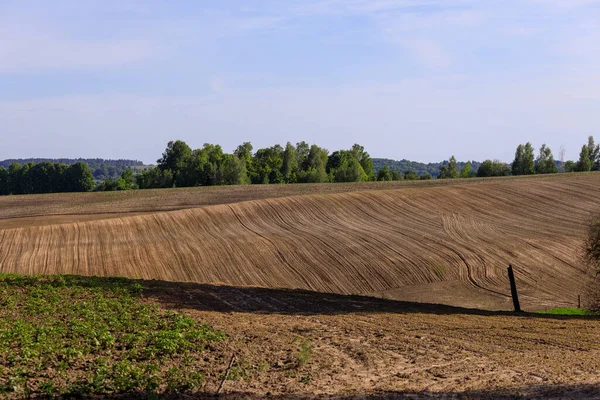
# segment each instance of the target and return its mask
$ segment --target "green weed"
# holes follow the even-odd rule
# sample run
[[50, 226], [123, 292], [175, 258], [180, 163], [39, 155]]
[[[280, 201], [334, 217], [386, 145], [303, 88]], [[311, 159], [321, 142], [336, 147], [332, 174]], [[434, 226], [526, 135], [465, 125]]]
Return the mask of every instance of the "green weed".
[[312, 342], [308, 339], [303, 339], [300, 343], [298, 349], [297, 355], [296, 355], [298, 366], [301, 367], [307, 364], [310, 360], [312, 356]]
[[598, 314], [588, 311], [584, 309], [576, 308], [554, 308], [549, 310], [538, 312], [539, 314], [556, 315], [563, 315], [584, 316], [589, 316], [598, 315]]
[[35, 396], [104, 395], [135, 392], [156, 393], [191, 391], [199, 389], [206, 376], [197, 369], [207, 344], [227, 339], [224, 334], [187, 316], [164, 310], [157, 306], [144, 302], [142, 297], [143, 287], [138, 283], [127, 279], [69, 276], [25, 276], [0, 274], [0, 393], [19, 396]]

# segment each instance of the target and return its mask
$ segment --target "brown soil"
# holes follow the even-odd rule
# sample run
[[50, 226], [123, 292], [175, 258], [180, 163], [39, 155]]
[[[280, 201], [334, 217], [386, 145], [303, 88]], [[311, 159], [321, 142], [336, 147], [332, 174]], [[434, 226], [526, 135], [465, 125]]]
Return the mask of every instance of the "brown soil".
[[[600, 398], [600, 320], [590, 317], [564, 317], [490, 312], [436, 305], [427, 305], [353, 296], [331, 295], [300, 291], [153, 282], [145, 282], [148, 299], [192, 315], [227, 333], [232, 341], [224, 351], [221, 368], [224, 372], [232, 354], [237, 356], [236, 379], [225, 381], [224, 398], [260, 398], [268, 394], [273, 398], [336, 397], [367, 398], [502, 398]], [[303, 343], [311, 348], [309, 359], [301, 363], [300, 349]], [[219, 381], [210, 381], [204, 389], [209, 393], [216, 391]]]
[[[600, 174], [463, 181], [418, 184], [298, 185], [187, 189], [72, 195], [12, 196], [0, 199], [0, 271], [23, 273], [66, 273], [156, 279], [172, 282], [145, 281], [147, 300], [183, 311], [226, 332], [230, 337], [215, 368], [224, 373], [232, 354], [238, 356], [231, 379], [225, 382], [224, 398], [308, 398], [316, 396], [342, 398], [537, 398], [600, 398], [600, 320], [589, 317], [556, 317], [470, 309], [509, 310], [511, 306], [505, 266], [515, 264], [522, 305], [527, 310], [574, 305], [588, 275], [578, 259], [588, 217], [599, 208]], [[206, 393], [215, 393], [219, 381], [207, 381]], [[442, 303], [461, 307], [420, 304], [413, 302]], [[368, 298], [349, 294], [376, 296]]]
[[[141, 213], [178, 210], [212, 205], [236, 203], [246, 201], [311, 194], [327, 194], [365, 191], [403, 189], [473, 184], [485, 182], [502, 182], [533, 179], [540, 180], [574, 179], [588, 174], [579, 174], [468, 179], [417, 181], [377, 182], [323, 184], [267, 185], [233, 186], [222, 186], [111, 192], [77, 193], [7, 196], [0, 196], [0, 229], [74, 222], [81, 221], [120, 217]], [[23, 218], [21, 225], [13, 220]]]
[[[277, 288], [296, 288], [329, 293], [374, 295], [402, 300], [429, 302], [488, 309], [511, 309], [506, 274], [507, 264], [514, 264], [524, 309], [533, 310], [556, 306], [573, 306], [587, 278], [586, 272], [579, 261], [580, 248], [588, 217], [597, 209], [600, 196], [600, 173], [563, 178], [489, 180], [475, 184], [283, 197], [92, 221], [0, 230], [0, 271], [22, 273], [61, 273], [139, 278]], [[163, 191], [167, 199], [175, 191]]]

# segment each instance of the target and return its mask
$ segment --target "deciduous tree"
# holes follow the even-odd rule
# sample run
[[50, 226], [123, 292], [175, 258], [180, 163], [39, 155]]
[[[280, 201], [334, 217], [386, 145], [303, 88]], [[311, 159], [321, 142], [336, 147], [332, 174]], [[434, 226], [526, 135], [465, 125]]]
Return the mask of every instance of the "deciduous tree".
[[557, 173], [558, 169], [557, 167], [550, 148], [543, 144], [540, 149], [539, 154], [535, 162], [535, 169], [536, 173], [540, 174], [544, 174]]
[[452, 156], [449, 160], [447, 165], [444, 165], [440, 166], [440, 172], [438, 176], [438, 179], [454, 179], [459, 177], [459, 173], [457, 164], [456, 160], [454, 156]]
[[385, 166], [379, 170], [377, 174], [377, 180], [380, 181], [392, 181], [393, 177], [391, 172], [387, 165]]
[[583, 172], [590, 171], [592, 166], [592, 163], [589, 152], [589, 147], [586, 145], [584, 145], [580, 153], [580, 156], [576, 169], [579, 172]]

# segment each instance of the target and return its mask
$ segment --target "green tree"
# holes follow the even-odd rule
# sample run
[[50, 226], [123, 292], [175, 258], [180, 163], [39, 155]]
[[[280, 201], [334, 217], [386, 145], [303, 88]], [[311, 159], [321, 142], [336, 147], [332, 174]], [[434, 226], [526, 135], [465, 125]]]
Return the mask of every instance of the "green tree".
[[595, 145], [594, 139], [593, 135], [588, 137], [588, 142], [587, 146], [591, 165], [591, 170], [599, 170], [600, 168], [600, 145]]
[[468, 161], [461, 171], [460, 174], [460, 178], [471, 178], [475, 176], [475, 173], [472, 168], [471, 163], [472, 162]]
[[507, 176], [511, 174], [511, 168], [506, 164], [498, 160], [486, 160], [481, 163], [477, 172], [477, 177], [488, 177], [503, 176]]
[[177, 175], [175, 184], [179, 187], [189, 187], [203, 185], [208, 185], [208, 175], [209, 153], [206, 148], [194, 149], [184, 169]]
[[524, 146], [521, 144], [519, 144], [516, 150], [514, 160], [512, 164], [512, 174], [516, 176], [516, 175], [520, 175], [522, 174], [522, 170], [521, 169], [523, 165], [524, 155]]
[[493, 162], [490, 160], [484, 160], [479, 167], [477, 174], [477, 177], [489, 177], [494, 176], [493, 173]]
[[533, 147], [531, 143], [527, 142], [524, 147], [524, 156], [522, 170], [524, 175], [531, 175], [535, 173], [534, 152]]
[[238, 146], [234, 152], [234, 155], [244, 162], [248, 178], [252, 181], [255, 174], [253, 166], [253, 152], [252, 154], [253, 147], [250, 142], [244, 142], [243, 144]]
[[590, 171], [592, 167], [592, 162], [590, 158], [589, 150], [588, 146], [584, 145], [581, 151], [579, 160], [577, 164], [576, 170], [579, 172], [583, 172]]
[[388, 167], [389, 166], [384, 166], [377, 174], [377, 181], [392, 181], [393, 179], [392, 173]]
[[230, 154], [225, 154], [223, 158], [222, 169], [222, 184], [229, 185], [244, 185], [250, 183], [246, 168], [246, 163], [240, 158]]
[[8, 169], [8, 184], [10, 193], [17, 195], [18, 194], [22, 194], [20, 182], [21, 180], [21, 165], [15, 162], [10, 165]]
[[133, 172], [130, 169], [124, 170], [119, 178], [115, 180], [108, 178], [101, 183], [101, 184], [97, 186], [96, 191], [120, 191], [136, 189], [137, 187], [136, 180], [133, 176]]
[[569, 160], [564, 163], [564, 172], [568, 173], [571, 172], [575, 172], [577, 169], [577, 163], [571, 160]]
[[422, 175], [418, 178], [421, 180], [430, 180], [432, 179], [432, 175], [428, 173], [426, 173]]
[[178, 140], [168, 142], [166, 150], [163, 153], [161, 158], [157, 160], [158, 168], [163, 171], [170, 170], [173, 174], [177, 182], [178, 175], [186, 168], [192, 154], [192, 150], [184, 141]]
[[69, 169], [69, 166], [64, 164], [59, 163], [55, 163], [52, 176], [51, 175], [52, 186], [56, 188], [56, 192], [67, 192], [68, 190], [66, 178], [67, 174], [67, 170]]
[[301, 164], [301, 168], [297, 175], [298, 182], [305, 183], [321, 183], [328, 182], [329, 178], [327, 173], [328, 151], [316, 145], [311, 145], [306, 161]]
[[29, 171], [30, 176], [30, 180], [32, 188], [32, 193], [54, 193], [58, 191], [56, 186], [53, 181], [54, 170], [55, 166], [49, 162], [44, 162], [32, 165]]
[[283, 178], [286, 183], [293, 183], [296, 181], [296, 177], [298, 168], [298, 156], [296, 152], [296, 148], [289, 142], [288, 142], [283, 152], [282, 171]]
[[404, 179], [407, 180], [418, 180], [419, 178], [415, 171], [409, 170], [408, 170], [404, 172]]
[[306, 170], [307, 166], [306, 165], [310, 151], [310, 145], [304, 141], [303, 141], [296, 144], [297, 163], [299, 170]]
[[340, 150], [330, 154], [327, 164], [327, 171], [333, 182], [361, 182], [369, 179], [362, 166], [357, 158], [357, 153], [353, 151]]
[[[392, 180], [395, 181], [399, 181], [403, 180], [403, 174], [395, 170], [392, 170], [391, 172], [392, 176]], [[431, 175], [428, 176], [431, 178]]]
[[367, 177], [366, 181], [367, 180], [374, 180], [375, 176], [374, 171], [372, 159], [371, 159], [369, 154], [364, 149], [364, 147], [358, 144], [354, 144], [351, 150], [351, 152], [355, 158], [360, 164], [363, 170]]
[[279, 144], [271, 147], [258, 150], [254, 156], [253, 162], [254, 168], [254, 179], [252, 183], [259, 184], [268, 184], [270, 183], [275, 184], [284, 182], [284, 178], [282, 174], [283, 158], [284, 149]]
[[9, 195], [10, 193], [9, 182], [9, 178], [8, 171], [2, 166], [0, 166], [0, 195]]
[[32, 161], [22, 166], [20, 170], [19, 183], [20, 188], [19, 191], [22, 194], [30, 194], [35, 193], [33, 183], [33, 176], [31, 170], [35, 165]]
[[137, 188], [136, 187], [136, 182], [135, 178], [131, 169], [127, 169], [122, 172], [120, 179], [124, 182], [125, 187], [129, 190]]
[[535, 169], [536, 173], [540, 174], [544, 174], [557, 173], [558, 169], [557, 167], [550, 148], [543, 144], [540, 149], [539, 154], [535, 162]]
[[66, 170], [65, 174], [65, 178], [67, 191], [72, 192], [87, 192], [93, 190], [95, 185], [93, 176], [87, 164], [79, 162], [72, 165]]
[[207, 162], [205, 165], [202, 185], [203, 184], [209, 186], [220, 185], [224, 184], [224, 173], [223, 166], [225, 155], [220, 145], [216, 145], [205, 143], [201, 151], [206, 152]]
[[515, 154], [515, 158], [512, 164], [512, 171], [513, 175], [530, 175], [535, 173], [534, 151], [532, 146], [529, 142], [524, 145], [520, 145], [518, 146]]
[[168, 170], [161, 170], [158, 166], [148, 171], [144, 171], [136, 176], [136, 180], [137, 184], [140, 189], [161, 188], [169, 188], [173, 187], [174, 179], [172, 171]]
[[438, 177], [438, 179], [454, 179], [459, 177], [459, 173], [457, 164], [456, 160], [454, 156], [451, 156], [451, 157], [448, 162], [448, 165], [444, 165], [440, 166], [440, 170]]

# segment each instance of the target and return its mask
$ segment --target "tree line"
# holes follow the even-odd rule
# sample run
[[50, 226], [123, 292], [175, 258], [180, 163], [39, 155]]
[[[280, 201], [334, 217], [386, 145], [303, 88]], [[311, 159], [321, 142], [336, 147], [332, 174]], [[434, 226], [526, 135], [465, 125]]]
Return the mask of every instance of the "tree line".
[[471, 167], [471, 162], [467, 162], [461, 170], [454, 156], [450, 158], [447, 164], [440, 166], [438, 178], [442, 179], [505, 176], [516, 175], [548, 174], [562, 172], [577, 172], [596, 171], [600, 170], [600, 145], [596, 145], [593, 136], [589, 136], [588, 142], [582, 146], [578, 161], [562, 161], [564, 150], [561, 148], [561, 160], [556, 161], [550, 148], [544, 143], [540, 148], [536, 157], [532, 143], [519, 144], [515, 152], [515, 157], [511, 165], [497, 160], [486, 160], [479, 165], [476, 171]]
[[144, 166], [143, 162], [136, 160], [120, 159], [116, 160], [97, 158], [76, 158], [78, 159], [62, 158], [53, 159], [45, 158], [29, 158], [25, 159], [9, 159], [0, 161], [0, 167], [9, 168], [12, 164], [16, 163], [22, 166], [31, 163], [36, 164], [48, 162], [55, 164], [59, 164], [72, 165], [79, 162], [86, 164], [90, 169], [95, 180], [100, 181], [110, 178], [113, 179], [118, 179], [124, 171], [133, 167], [142, 167]]
[[[169, 142], [156, 166], [135, 174], [132, 168], [139, 167], [141, 162], [134, 161], [135, 165], [124, 167], [130, 160], [118, 160], [124, 169], [115, 177], [108, 177], [96, 185], [92, 171], [86, 163], [80, 161], [70, 165], [45, 161], [37, 163], [29, 162], [22, 166], [17, 159], [7, 168], [0, 166], [0, 195], [46, 193], [100, 191], [222, 185], [302, 183], [349, 182], [433, 179], [433, 174], [427, 172], [420, 175], [413, 170], [397, 171], [386, 164], [375, 170], [373, 161], [362, 145], [356, 144], [347, 150], [338, 150], [331, 153], [315, 144], [311, 145], [303, 141], [296, 144], [276, 145], [254, 151], [249, 141], [240, 145], [231, 153], [225, 153], [220, 145], [206, 144], [201, 148], [193, 149], [182, 140]], [[583, 145], [578, 162], [561, 160], [556, 161], [549, 147], [544, 144], [540, 148], [536, 158], [532, 143], [517, 146], [514, 160], [510, 165], [496, 160], [486, 160], [480, 164], [475, 162], [458, 163], [453, 155], [448, 161], [440, 163], [437, 178], [444, 179], [540, 174], [581, 171], [600, 170], [600, 146], [595, 144], [594, 138], [590, 136], [587, 143]]]
[[[419, 179], [422, 176], [431, 176], [431, 178], [437, 178], [439, 174], [439, 170], [441, 166], [449, 164], [449, 160], [438, 162], [424, 163], [403, 159], [399, 161], [389, 159], [373, 158], [374, 171], [378, 172], [386, 166], [387, 166], [390, 171], [395, 171], [404, 174], [408, 172], [414, 172]], [[476, 171], [480, 165], [480, 162], [474, 161], [470, 161], [472, 169]], [[466, 162], [457, 162], [457, 165], [460, 171], [466, 166]]]
[[330, 154], [325, 148], [299, 141], [295, 146], [288, 142], [285, 147], [278, 145], [260, 149], [254, 152], [251, 143], [247, 142], [240, 145], [230, 154], [224, 152], [220, 145], [206, 144], [201, 148], [193, 149], [181, 140], [169, 142], [156, 167], [137, 175], [136, 184], [140, 189], [153, 188], [249, 184], [313, 183], [336, 182], [358, 182], [376, 179], [371, 158], [362, 145], [355, 144], [350, 150], [339, 150]]
[[93, 190], [95, 186], [94, 178], [87, 164], [80, 162], [70, 165], [47, 162], [43, 162], [36, 164], [31, 162], [21, 166], [18, 162], [13, 162], [8, 169], [0, 166], [0, 195], [19, 194], [34, 194], [68, 192], [85, 192]]
[[[285, 147], [278, 145], [260, 149], [254, 152], [251, 143], [247, 142], [240, 145], [230, 154], [224, 152], [220, 145], [206, 144], [201, 148], [193, 149], [182, 140], [170, 141], [161, 158], [157, 160], [157, 166], [143, 171], [135, 176], [131, 168], [124, 169], [118, 177], [108, 177], [96, 186], [94, 176], [89, 166], [82, 161], [71, 165], [45, 161], [38, 163], [28, 162], [22, 166], [16, 159], [7, 169], [0, 166], [0, 194], [27, 194], [89, 191], [94, 190], [101, 191], [222, 185], [345, 182], [373, 181], [377, 179], [370, 156], [361, 145], [355, 144], [350, 150], [338, 150], [331, 154], [324, 148], [303, 142], [294, 145], [287, 143]], [[388, 177], [380, 175], [380, 180], [403, 179], [401, 174], [392, 174]]]

